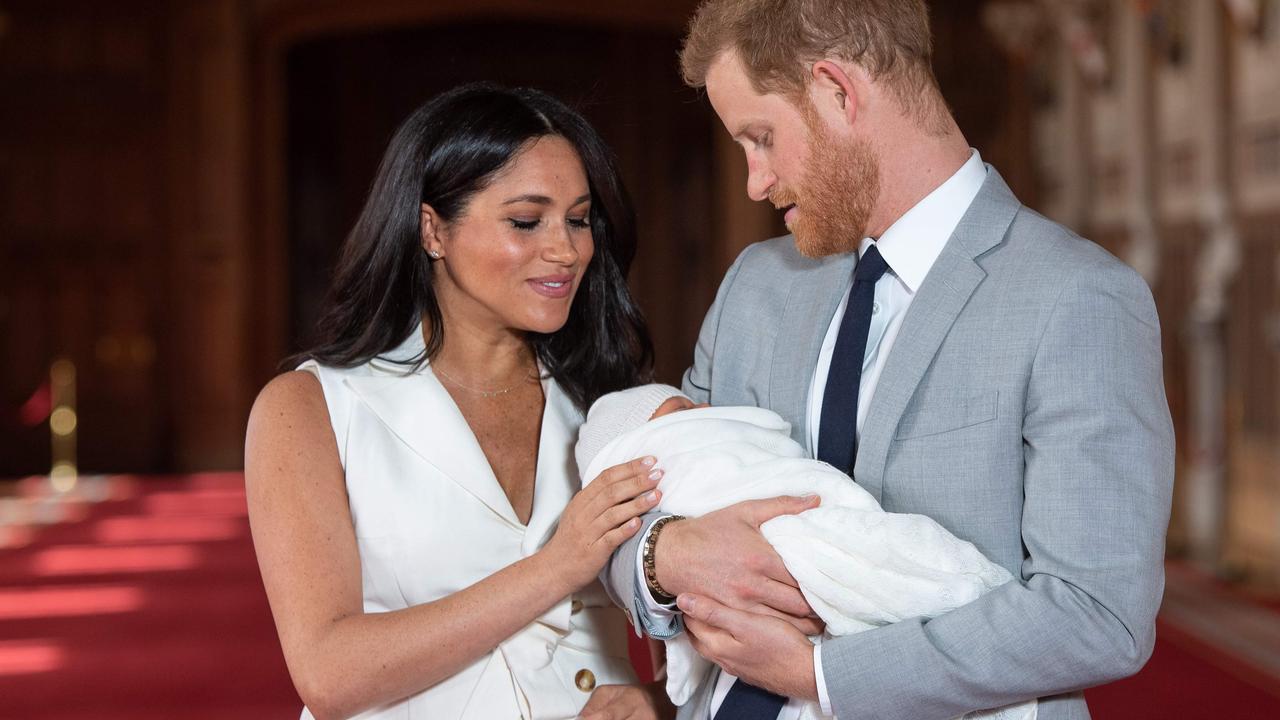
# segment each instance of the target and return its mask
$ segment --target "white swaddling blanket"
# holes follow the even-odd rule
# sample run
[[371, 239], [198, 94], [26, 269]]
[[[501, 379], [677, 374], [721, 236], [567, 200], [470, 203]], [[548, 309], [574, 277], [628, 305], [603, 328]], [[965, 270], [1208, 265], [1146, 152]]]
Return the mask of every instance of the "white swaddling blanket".
[[[965, 604], [1013, 578], [1008, 571], [985, 558], [971, 543], [958, 539], [926, 515], [886, 513], [869, 493], [833, 467], [807, 457], [803, 448], [789, 437], [790, 425], [773, 411], [751, 407], [711, 407], [674, 412], [616, 437], [597, 454], [583, 474], [584, 485], [607, 468], [647, 455], [655, 456], [664, 472], [660, 510], [693, 518], [741, 501], [789, 495], [819, 494], [822, 505], [801, 514], [776, 517], [760, 528], [796, 579], [807, 601], [826, 623], [828, 636], [847, 635], [912, 617], [934, 617]], [[712, 664], [699, 656], [683, 634], [667, 642], [667, 692], [675, 704], [684, 704], [708, 677]], [[1036, 700], [998, 709], [967, 714], [966, 719], [1035, 720]], [[801, 718], [824, 717], [815, 702], [802, 711]]]

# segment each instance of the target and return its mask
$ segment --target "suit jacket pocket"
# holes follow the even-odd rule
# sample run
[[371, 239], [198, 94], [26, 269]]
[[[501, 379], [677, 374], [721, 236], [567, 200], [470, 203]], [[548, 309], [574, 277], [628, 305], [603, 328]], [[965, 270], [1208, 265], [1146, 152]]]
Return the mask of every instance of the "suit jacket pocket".
[[998, 407], [998, 391], [975, 392], [971, 391], [959, 391], [954, 393], [930, 393], [919, 407], [905, 414], [899, 423], [895, 437], [896, 441], [936, 435], [990, 422], [996, 418]]

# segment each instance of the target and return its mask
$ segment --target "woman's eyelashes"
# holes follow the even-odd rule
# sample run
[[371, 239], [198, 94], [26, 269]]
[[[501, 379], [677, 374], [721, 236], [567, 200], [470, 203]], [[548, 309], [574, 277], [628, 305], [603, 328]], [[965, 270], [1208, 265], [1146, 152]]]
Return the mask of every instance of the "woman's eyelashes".
[[[532, 231], [537, 229], [543, 222], [543, 218], [532, 218], [528, 219], [520, 218], [508, 218], [507, 220], [514, 229], [525, 231]], [[565, 224], [572, 229], [577, 230], [590, 228], [590, 216], [582, 216], [580, 217], [570, 217], [565, 219]]]
[[530, 231], [536, 229], [541, 223], [541, 219], [535, 219], [527, 220], [515, 218], [508, 218], [508, 222], [512, 225], [512, 227], [518, 230]]

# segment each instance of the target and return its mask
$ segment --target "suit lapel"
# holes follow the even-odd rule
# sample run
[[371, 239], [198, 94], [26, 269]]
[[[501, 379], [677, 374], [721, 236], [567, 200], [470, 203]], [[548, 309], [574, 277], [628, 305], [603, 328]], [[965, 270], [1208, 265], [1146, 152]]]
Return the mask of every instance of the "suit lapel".
[[854, 476], [856, 481], [881, 502], [885, 467], [890, 444], [902, 416], [943, 342], [971, 296], [987, 275], [975, 259], [1000, 244], [1020, 205], [997, 172], [989, 167], [987, 180], [919, 288], [904, 318], [876, 389], [862, 430]]
[[813, 374], [824, 337], [841, 298], [848, 286], [856, 259], [856, 252], [820, 260], [817, 267], [801, 274], [792, 284], [781, 319], [770, 372], [768, 407], [783, 416], [792, 425], [792, 437], [812, 454], [809, 442], [807, 400]]

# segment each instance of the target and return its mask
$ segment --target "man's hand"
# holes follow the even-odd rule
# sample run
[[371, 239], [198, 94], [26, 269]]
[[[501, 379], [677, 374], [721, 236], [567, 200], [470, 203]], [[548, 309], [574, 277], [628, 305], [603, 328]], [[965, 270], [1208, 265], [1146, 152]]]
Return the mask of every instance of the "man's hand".
[[655, 568], [659, 584], [671, 594], [691, 593], [715, 599], [732, 608], [775, 617], [787, 621], [805, 636], [822, 633], [823, 623], [813, 613], [781, 559], [759, 532], [760, 524], [779, 515], [799, 513], [817, 506], [821, 500], [815, 495], [801, 498], [784, 496], [776, 498], [741, 502], [697, 518], [691, 518], [672, 523], [663, 530], [655, 549]]
[[628, 685], [602, 685], [596, 688], [578, 717], [582, 720], [658, 720], [675, 717], [675, 709], [665, 694], [664, 683], [656, 682], [644, 686]]
[[790, 624], [781, 620], [730, 608], [707, 597], [683, 593], [676, 602], [685, 615], [685, 627], [693, 647], [704, 657], [747, 682], [783, 696], [818, 701], [818, 696], [815, 676], [813, 644]]

